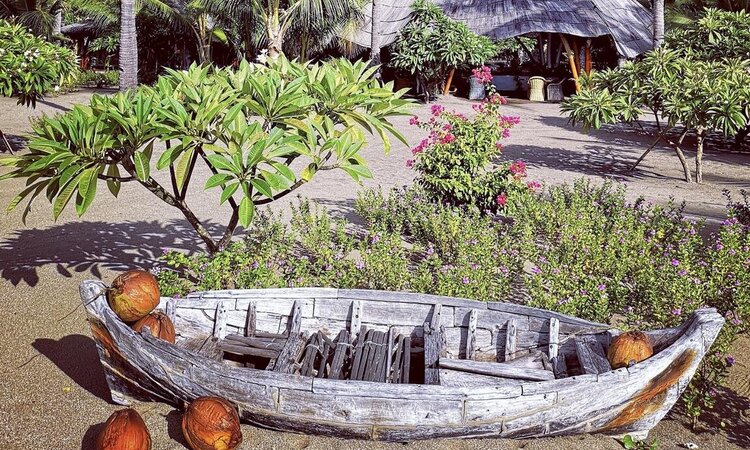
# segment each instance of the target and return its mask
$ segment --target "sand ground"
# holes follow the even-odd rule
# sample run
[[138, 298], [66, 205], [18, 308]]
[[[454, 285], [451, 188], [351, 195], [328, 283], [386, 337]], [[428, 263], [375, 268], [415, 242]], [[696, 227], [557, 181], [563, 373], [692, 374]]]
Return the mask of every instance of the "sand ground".
[[[103, 192], [83, 218], [77, 218], [73, 211], [66, 211], [55, 224], [49, 207], [42, 198], [23, 226], [20, 211], [0, 215], [0, 383], [0, 449], [89, 449], [104, 420], [119, 406], [112, 404], [77, 294], [77, 286], [82, 279], [99, 278], [109, 282], [125, 268], [148, 267], [165, 247], [194, 251], [200, 248], [179, 212], [163, 205], [136, 185], [124, 185], [118, 200]], [[548, 183], [563, 183], [585, 176], [598, 180], [611, 176], [626, 182], [630, 199], [640, 196], [662, 204], [672, 195], [678, 202], [685, 201], [687, 212], [715, 224], [722, 219], [726, 202], [721, 190], [750, 189], [750, 153], [733, 152], [713, 146], [705, 157], [705, 185], [688, 184], [680, 180], [681, 171], [675, 155], [667, 148], [658, 147], [635, 172], [627, 172], [628, 165], [651, 143], [645, 134], [614, 127], [587, 135], [567, 125], [555, 104], [535, 104], [518, 100], [507, 105], [507, 113], [521, 116], [522, 121], [506, 144], [505, 157], [528, 161], [530, 177]], [[673, 413], [651, 432], [664, 449], [680, 448], [689, 441], [704, 449], [750, 448], [750, 340], [746, 336], [734, 345], [738, 364], [732, 368], [728, 388], [722, 391], [718, 406], [702, 429], [694, 433], [679, 415]], [[244, 442], [241, 448], [276, 449], [433, 449], [616, 449], [622, 447], [609, 437], [591, 436], [515, 441], [500, 440], [428, 441], [404, 445], [357, 442], [289, 434], [243, 426]], [[45, 100], [34, 111], [15, 105], [14, 100], [0, 98], [0, 128], [19, 146], [30, 128], [27, 117], [44, 113], [51, 114], [88, 99], [91, 92], [79, 92]], [[298, 191], [341, 216], [353, 215], [353, 200], [360, 188], [343, 173], [325, 172]], [[407, 147], [397, 144], [388, 156], [375, 138], [364, 152], [375, 177], [364, 185], [399, 186], [409, 183], [413, 176], [404, 163], [411, 156]], [[160, 402], [136, 404], [152, 433], [155, 450], [184, 448], [179, 427], [180, 414]], [[195, 212], [215, 227], [229, 218], [227, 209], [219, 207], [215, 192], [203, 193], [196, 182], [191, 192]], [[14, 180], [0, 184], [0, 204], [6, 205], [24, 183]], [[408, 126], [406, 117], [395, 121], [413, 144], [422, 137], [421, 130]], [[469, 101], [446, 97], [442, 103], [463, 112], [471, 112]], [[417, 106], [416, 114], [428, 115], [426, 106]], [[284, 208], [284, 200], [274, 207]]]

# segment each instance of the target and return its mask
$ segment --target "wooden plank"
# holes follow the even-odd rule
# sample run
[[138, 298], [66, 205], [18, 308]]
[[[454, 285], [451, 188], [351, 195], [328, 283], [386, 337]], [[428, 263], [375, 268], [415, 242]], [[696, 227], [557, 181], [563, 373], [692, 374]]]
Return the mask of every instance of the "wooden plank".
[[322, 340], [321, 358], [319, 366], [318, 365], [316, 376], [319, 378], [324, 378], [326, 375], [326, 369], [328, 361], [329, 351], [331, 349], [332, 343], [330, 339], [321, 332], [319, 332]]
[[367, 361], [363, 371], [362, 380], [369, 381], [377, 381], [377, 376], [379, 373], [379, 368], [383, 361], [386, 333], [379, 331], [373, 331], [372, 339], [370, 343], [370, 349], [368, 353]]
[[224, 339], [227, 333], [227, 315], [228, 311], [227, 302], [220, 302], [216, 307], [216, 313], [214, 323], [213, 336], [219, 339]]
[[425, 362], [425, 384], [439, 384], [439, 368], [438, 364], [440, 357], [445, 355], [445, 347], [444, 328], [441, 322], [441, 314], [442, 304], [436, 304], [433, 308], [431, 319], [423, 324], [424, 334]]
[[255, 336], [256, 330], [256, 301], [251, 301], [248, 305], [247, 315], [245, 327], [245, 336]]
[[420, 304], [427, 305], [431, 307], [438, 303], [447, 306], [453, 307], [460, 306], [472, 308], [483, 309], [487, 309], [487, 302], [480, 301], [456, 297], [451, 297], [417, 293], [389, 291], [368, 290], [358, 289], [339, 289], [338, 294], [338, 299], [357, 300], [371, 300], [381, 302], [412, 304]]
[[329, 378], [338, 380], [343, 378], [343, 369], [344, 363], [347, 359], [347, 355], [350, 351], [351, 345], [349, 342], [349, 332], [345, 330], [341, 330], [336, 340], [336, 344], [333, 358], [329, 374]]
[[559, 355], [553, 358], [551, 362], [553, 367], [553, 371], [555, 378], [560, 379], [565, 378], [568, 376], [566, 363], [564, 355]]
[[386, 359], [383, 373], [381, 374], [383, 379], [386, 383], [390, 382], [391, 377], [392, 365], [393, 352], [394, 342], [394, 332], [392, 326], [388, 331], [387, 342], [387, 346]]
[[[387, 302], [376, 299], [357, 299], [361, 306], [360, 323], [366, 325], [370, 328], [375, 328], [381, 324], [385, 330], [388, 326], [406, 327], [421, 326], [430, 313], [433, 305], [416, 303], [400, 302]], [[352, 316], [351, 308], [342, 305], [348, 305], [340, 300], [328, 299], [316, 300], [315, 309], [315, 317], [351, 322]], [[454, 326], [454, 307], [443, 307], [442, 317], [446, 327]]]
[[362, 305], [359, 300], [353, 300], [350, 307], [351, 309], [351, 318], [349, 326], [349, 333], [353, 342], [355, 340], [360, 330], [361, 326]]
[[477, 318], [478, 312], [476, 309], [472, 309], [470, 313], [468, 329], [467, 330], [467, 334], [465, 351], [466, 359], [474, 359], [475, 354], [476, 342], [476, 338]]
[[275, 350], [264, 349], [232, 344], [225, 341], [221, 341], [220, 347], [224, 352], [242, 355], [256, 356], [270, 359], [275, 358], [279, 355], [279, 351]]
[[512, 387], [517, 386], [517, 392], [513, 395], [521, 395], [521, 386], [524, 381], [522, 380], [502, 378], [492, 376], [442, 368], [440, 370], [440, 384], [447, 387], [466, 388], [508, 387]]
[[319, 332], [314, 334], [306, 344], [305, 347], [304, 355], [301, 362], [300, 374], [304, 376], [314, 376], [313, 372], [314, 362], [319, 352], [319, 347], [320, 343]]
[[287, 330], [287, 334], [292, 334], [299, 333], [301, 328], [302, 313], [301, 312], [302, 304], [300, 300], [295, 300], [292, 308]]
[[274, 364], [272, 368], [270, 362], [268, 370], [285, 373], [294, 373], [297, 368], [297, 361], [300, 354], [304, 348], [304, 346], [308, 339], [307, 333], [295, 333], [290, 336]]
[[559, 319], [552, 317], [549, 323], [549, 334], [548, 355], [550, 359], [552, 359], [558, 356], [559, 344]]
[[517, 350], [516, 348], [517, 340], [517, 323], [516, 319], [511, 319], [507, 321], [506, 329], [505, 352], [505, 357], [504, 361], [509, 361], [515, 358]]
[[361, 326], [357, 337], [357, 341], [356, 345], [353, 350], [353, 360], [350, 375], [350, 379], [357, 379], [359, 369], [363, 355], [365, 342], [368, 332], [367, 328], [365, 326]]
[[236, 334], [228, 334], [224, 340], [235, 345], [242, 345], [257, 348], [280, 351], [283, 347], [287, 340], [286, 335], [282, 338], [270, 338], [248, 337]]
[[526, 367], [519, 367], [503, 363], [485, 362], [465, 360], [440, 359], [438, 367], [491, 376], [524, 380], [537, 381], [554, 380], [554, 375], [551, 371]]
[[403, 342], [403, 361], [401, 370], [400, 383], [403, 384], [408, 384], [410, 376], [411, 346], [411, 339], [409, 336], [405, 336]]
[[610, 371], [611, 367], [605, 355], [601, 344], [592, 335], [579, 338], [574, 338], [576, 351], [582, 372], [590, 374], [597, 374]]
[[396, 337], [395, 348], [395, 355], [393, 361], [392, 372], [390, 378], [391, 383], [399, 383], [401, 371], [403, 367], [403, 346], [404, 336], [400, 334]]
[[173, 324], [175, 323], [176, 315], [176, 300], [172, 298], [168, 298], [166, 302], [165, 307], [165, 313]]

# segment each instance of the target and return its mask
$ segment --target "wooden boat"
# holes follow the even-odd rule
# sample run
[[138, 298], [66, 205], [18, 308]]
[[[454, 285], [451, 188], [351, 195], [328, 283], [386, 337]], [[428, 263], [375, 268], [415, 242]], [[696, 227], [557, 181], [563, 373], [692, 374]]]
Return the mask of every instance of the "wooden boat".
[[217, 395], [235, 404], [243, 422], [274, 429], [349, 438], [400, 441], [445, 437], [498, 437], [521, 438], [589, 433], [645, 438], [649, 430], [668, 412], [688, 384], [702, 358], [722, 328], [723, 316], [707, 308], [694, 313], [678, 328], [648, 332], [656, 350], [654, 356], [630, 367], [611, 370], [603, 352], [618, 331], [602, 324], [525, 306], [410, 293], [316, 288], [215, 291], [196, 293], [180, 299], [163, 298], [159, 307], [174, 320], [178, 341], [174, 345], [153, 337], [147, 330], [137, 333], [118, 319], [106, 302], [104, 284], [87, 280], [79, 288], [114, 402], [128, 405], [132, 399], [158, 400], [181, 406], [199, 396]]

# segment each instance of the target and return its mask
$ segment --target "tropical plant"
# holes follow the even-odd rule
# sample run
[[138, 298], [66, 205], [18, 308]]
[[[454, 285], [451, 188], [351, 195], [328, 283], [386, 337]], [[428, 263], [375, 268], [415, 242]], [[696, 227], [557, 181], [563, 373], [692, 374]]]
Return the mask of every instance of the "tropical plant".
[[[319, 170], [342, 169], [356, 181], [371, 176], [360, 153], [365, 141], [363, 130], [380, 135], [386, 151], [390, 149], [389, 134], [404, 142], [403, 136], [389, 123], [388, 117], [407, 114], [408, 102], [400, 98], [403, 92], [393, 93], [391, 84], [382, 86], [371, 76], [375, 70], [363, 62], [340, 60], [314, 65], [292, 62], [280, 58], [267, 66], [242, 63], [237, 70], [193, 66], [187, 71], [170, 70], [152, 87], [145, 87], [107, 97], [94, 95], [89, 106], [75, 106], [70, 112], [54, 117], [46, 117], [35, 124], [28, 154], [1, 159], [0, 164], [13, 168], [2, 179], [25, 178], [28, 186], [8, 205], [10, 211], [28, 196], [24, 219], [34, 200], [43, 192], [53, 207], [55, 220], [74, 198], [77, 214], [83, 215], [96, 197], [98, 180], [106, 180], [110, 192], [116, 196], [123, 182], [138, 182], [163, 202], [180, 210], [212, 253], [225, 247], [230, 241], [238, 224], [247, 227], [252, 221], [256, 206], [269, 203], [287, 195], [311, 180]], [[229, 203], [232, 213], [222, 237], [214, 238], [187, 204], [187, 193], [198, 161], [207, 166], [213, 174], [205, 183], [205, 189], [217, 190], [220, 204]], [[152, 176], [152, 170], [168, 170], [172, 186], [164, 186]], [[303, 161], [304, 168], [296, 174], [290, 166]], [[167, 149], [158, 155], [155, 149], [163, 141]]]
[[[354, 32], [363, 19], [362, 11], [366, 0], [228, 0], [204, 0], [211, 10], [224, 12], [230, 17], [234, 17], [235, 31], [244, 45], [246, 54], [251, 48], [266, 47], [269, 56], [274, 57], [286, 52], [292, 56], [301, 56], [304, 60], [314, 51], [323, 49], [336, 41], [339, 36]], [[287, 39], [291, 39], [290, 45], [286, 45]]]
[[35, 107], [37, 101], [49, 92], [58, 89], [60, 85], [71, 82], [77, 76], [77, 67], [75, 55], [71, 50], [53, 44], [29, 32], [21, 24], [13, 25], [0, 19], [0, 95], [9, 97], [17, 95], [19, 104]]
[[446, 111], [441, 105], [432, 105], [432, 117], [425, 122], [414, 117], [410, 122], [430, 132], [412, 151], [415, 159], [407, 161], [407, 166], [413, 167], [417, 174], [416, 181], [435, 202], [455, 205], [473, 205], [484, 211], [495, 211], [504, 209], [506, 205], [518, 192], [527, 190], [525, 165], [522, 161], [508, 162], [497, 162], [502, 146], [501, 140], [510, 136], [510, 129], [519, 122], [519, 118], [502, 115], [500, 107], [507, 101], [498, 94], [493, 94], [475, 107], [476, 117], [468, 118], [459, 113]]
[[[667, 124], [661, 130], [653, 145], [639, 158], [634, 167], [662, 140], [666, 140], [676, 152], [682, 165], [686, 181], [690, 182], [692, 177], [681, 147], [687, 133], [695, 133], [697, 140], [695, 163], [697, 181], [702, 183], [702, 160], [705, 137], [710, 132], [719, 132], [728, 137], [735, 137], [738, 143], [745, 137], [750, 126], [750, 60], [743, 56], [745, 43], [738, 38], [747, 33], [736, 24], [746, 22], [745, 13], [728, 13], [707, 9], [705, 18], [697, 22], [695, 26], [668, 38], [668, 44], [648, 53], [643, 60], [626, 64], [618, 69], [599, 72], [584, 80], [582, 91], [564, 102], [561, 109], [570, 116], [571, 123], [581, 123], [586, 128], [598, 128], [607, 123], [620, 123], [637, 124], [645, 109], [652, 110], [658, 122], [660, 116], [667, 119]], [[698, 46], [694, 40], [705, 36], [707, 44]], [[669, 138], [670, 130], [678, 130], [679, 138]], [[727, 49], [722, 59], [717, 58], [721, 47]], [[716, 20], [727, 15], [736, 17], [731, 19]]]
[[412, 6], [414, 13], [408, 25], [402, 29], [392, 47], [392, 57], [390, 65], [395, 68], [415, 75], [427, 102], [449, 71], [462, 66], [479, 66], [497, 53], [498, 48], [489, 38], [475, 34], [463, 23], [450, 19], [440, 7], [425, 0], [417, 0]]
[[61, 17], [64, 8], [64, 4], [63, 0], [0, 0], [0, 18], [10, 19], [37, 35], [42, 36], [48, 39], [59, 33], [58, 21]]

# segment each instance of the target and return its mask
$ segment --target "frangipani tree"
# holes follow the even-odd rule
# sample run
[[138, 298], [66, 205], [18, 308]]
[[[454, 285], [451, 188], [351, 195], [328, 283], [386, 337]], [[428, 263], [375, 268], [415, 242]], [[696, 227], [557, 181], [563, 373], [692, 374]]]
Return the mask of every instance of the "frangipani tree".
[[[155, 85], [107, 97], [94, 96], [89, 106], [75, 106], [71, 112], [42, 120], [34, 128], [28, 154], [0, 159], [0, 163], [13, 169], [0, 179], [25, 178], [27, 187], [7, 206], [11, 211], [27, 198], [24, 218], [35, 199], [43, 194], [51, 204], [55, 219], [73, 201], [78, 214], [83, 215], [95, 199], [100, 179], [106, 182], [110, 192], [117, 197], [122, 183], [139, 183], [161, 201], [180, 210], [212, 254], [229, 244], [237, 225], [249, 226], [256, 207], [284, 197], [312, 179], [317, 172], [328, 169], [342, 169], [356, 181], [371, 176], [360, 153], [365, 141], [364, 131], [380, 135], [386, 151], [390, 148], [389, 134], [404, 142], [403, 136], [389, 123], [389, 117], [407, 114], [409, 103], [401, 98], [403, 92], [393, 93], [391, 84], [382, 86], [370, 76], [376, 71], [365, 63], [340, 60], [314, 65], [292, 62], [280, 58], [266, 66], [241, 63], [237, 70], [193, 66], [187, 71], [169, 71]], [[219, 238], [212, 235], [188, 205], [188, 187], [194, 180], [194, 169], [198, 163], [207, 165], [213, 175], [205, 181], [204, 189], [216, 191], [219, 204], [228, 204], [233, 214]], [[163, 185], [152, 176], [155, 171], [169, 171], [170, 185]], [[305, 161], [301, 169], [295, 172], [291, 165], [299, 160]], [[166, 143], [166, 150], [160, 153], [155, 150], [158, 143]]]

